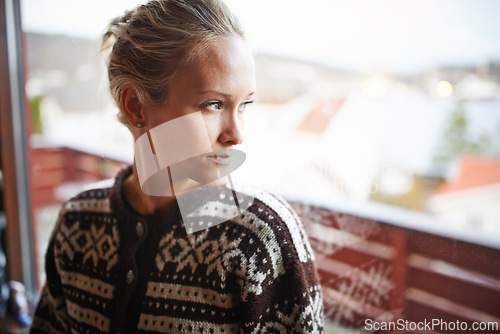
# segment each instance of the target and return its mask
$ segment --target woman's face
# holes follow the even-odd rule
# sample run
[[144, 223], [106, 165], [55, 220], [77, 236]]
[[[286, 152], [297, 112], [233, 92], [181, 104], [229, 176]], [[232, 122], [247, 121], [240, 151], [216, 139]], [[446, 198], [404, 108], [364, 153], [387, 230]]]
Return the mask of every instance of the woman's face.
[[[229, 166], [233, 164], [230, 148], [243, 142], [243, 132], [246, 107], [253, 102], [253, 95], [256, 89], [255, 70], [253, 56], [245, 42], [239, 37], [234, 36], [214, 40], [205, 47], [198, 51], [193, 61], [180, 72], [169, 84], [168, 101], [165, 105], [144, 107], [143, 111], [147, 126], [151, 129], [168, 121], [197, 112], [201, 113], [206, 131], [205, 136], [188, 130], [180, 141], [188, 141], [201, 145], [209, 144], [210, 152], [190, 161], [180, 168], [188, 176], [198, 182], [205, 183], [218, 179], [220, 175], [224, 175], [230, 172]], [[164, 143], [154, 143], [157, 152]]]

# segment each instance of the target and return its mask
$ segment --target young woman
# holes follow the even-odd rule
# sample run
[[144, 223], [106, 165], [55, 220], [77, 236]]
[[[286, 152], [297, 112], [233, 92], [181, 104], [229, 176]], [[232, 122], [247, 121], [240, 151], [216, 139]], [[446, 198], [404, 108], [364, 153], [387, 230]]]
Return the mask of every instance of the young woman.
[[[272, 194], [248, 187], [234, 187], [229, 177], [234, 145], [242, 144], [245, 109], [252, 101], [256, 89], [254, 63], [238, 22], [222, 2], [197, 0], [157, 0], [140, 6], [112, 22], [104, 38], [104, 45], [111, 46], [108, 69], [111, 92], [120, 110], [121, 120], [131, 131], [136, 141], [134, 165], [120, 172], [112, 185], [103, 185], [82, 193], [64, 204], [52, 236], [46, 257], [46, 281], [31, 330], [37, 333], [322, 333], [322, 300], [311, 249], [298, 218], [285, 201]], [[186, 155], [186, 151], [201, 152], [197, 147], [207, 141], [211, 152], [199, 155], [187, 165], [172, 164], [162, 173], [147, 173], [149, 169], [161, 169], [161, 156]], [[208, 187], [201, 204], [187, 215], [184, 209], [192, 201], [188, 190], [208, 182]], [[208, 223], [193, 233], [187, 227], [187, 219]], [[237, 210], [223, 223], [211, 224], [233, 208], [236, 202]], [[145, 175], [154, 179], [146, 190]]]

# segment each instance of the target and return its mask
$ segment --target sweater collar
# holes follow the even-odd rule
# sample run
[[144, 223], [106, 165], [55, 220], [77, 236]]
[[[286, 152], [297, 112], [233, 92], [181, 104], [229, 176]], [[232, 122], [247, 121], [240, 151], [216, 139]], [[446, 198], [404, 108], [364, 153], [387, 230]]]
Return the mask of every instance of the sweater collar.
[[133, 170], [131, 164], [119, 172], [116, 178], [110, 194], [110, 202], [112, 210], [121, 221], [142, 221], [146, 220], [150, 223], [158, 222], [169, 223], [166, 225], [178, 224], [182, 224], [181, 216], [177, 204], [174, 205], [164, 213], [158, 214], [149, 214], [143, 215], [136, 211], [128, 202], [123, 192], [124, 181], [131, 175]]

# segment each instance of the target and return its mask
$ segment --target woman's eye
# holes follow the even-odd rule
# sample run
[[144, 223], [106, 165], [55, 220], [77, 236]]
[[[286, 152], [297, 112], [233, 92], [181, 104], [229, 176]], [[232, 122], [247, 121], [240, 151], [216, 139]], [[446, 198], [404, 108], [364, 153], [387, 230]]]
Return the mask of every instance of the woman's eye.
[[246, 111], [251, 104], [255, 102], [252, 100], [248, 100], [250, 101], [246, 101], [242, 103], [241, 103], [238, 109], [238, 110], [242, 112]]
[[215, 111], [221, 110], [223, 106], [223, 103], [220, 101], [213, 101], [205, 104], [205, 107], [210, 110]]

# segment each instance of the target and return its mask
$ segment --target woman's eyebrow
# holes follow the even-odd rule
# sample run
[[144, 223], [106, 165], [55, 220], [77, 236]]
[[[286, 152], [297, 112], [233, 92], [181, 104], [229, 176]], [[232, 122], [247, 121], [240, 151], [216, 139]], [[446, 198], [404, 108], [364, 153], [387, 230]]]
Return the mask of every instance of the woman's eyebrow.
[[201, 95], [210, 94], [214, 94], [223, 96], [227, 98], [230, 98], [231, 96], [231, 94], [228, 94], [221, 91], [215, 90], [208, 90], [206, 91], [202, 91], [197, 93]]
[[[197, 93], [201, 95], [210, 94], [214, 94], [222, 96], [226, 98], [231, 98], [232, 96], [231, 94], [225, 93], [221, 91], [215, 90], [208, 90], [206, 91], [202, 91]], [[253, 91], [249, 93], [248, 96], [249, 97], [255, 94], [255, 91]]]

